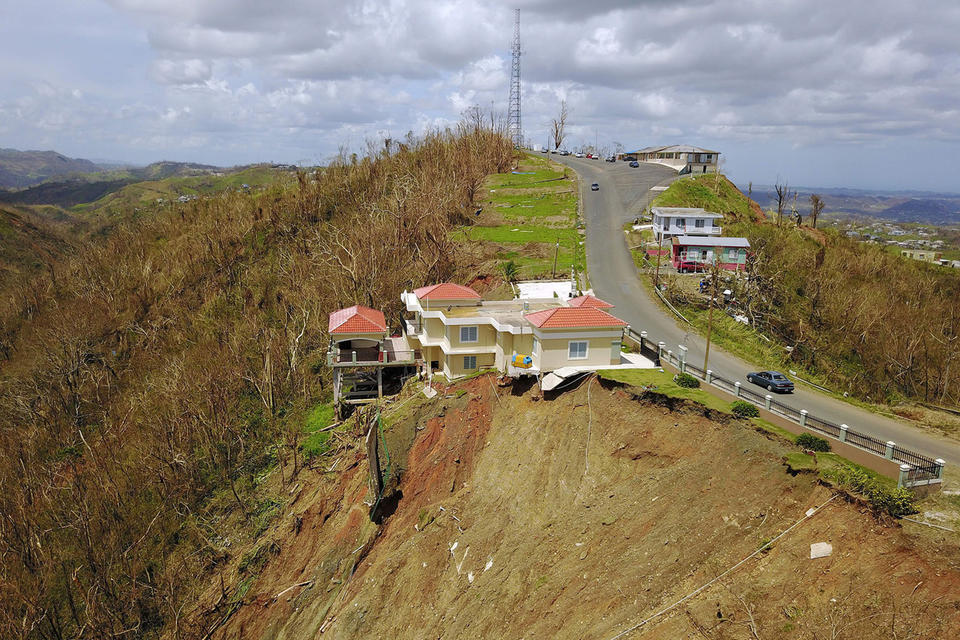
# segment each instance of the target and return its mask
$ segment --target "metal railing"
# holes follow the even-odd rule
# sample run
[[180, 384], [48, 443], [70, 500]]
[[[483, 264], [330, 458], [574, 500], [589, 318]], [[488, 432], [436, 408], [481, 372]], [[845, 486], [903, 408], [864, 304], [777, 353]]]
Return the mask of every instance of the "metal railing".
[[380, 350], [376, 348], [361, 348], [359, 349], [334, 349], [328, 352], [328, 365], [343, 364], [371, 365], [378, 364], [414, 363], [419, 357], [419, 353], [415, 350], [404, 350], [398, 351]]
[[862, 449], [902, 465], [898, 482], [903, 486], [909, 487], [923, 484], [938, 483], [942, 481], [944, 462], [878, 439], [851, 429], [845, 425], [838, 425], [828, 420], [791, 407], [770, 397], [745, 388], [741, 384], [722, 377], [685, 362], [685, 349], [679, 354], [662, 349], [663, 343], [657, 343], [662, 361], [675, 367], [741, 399], [771, 411], [798, 424], [807, 429]]

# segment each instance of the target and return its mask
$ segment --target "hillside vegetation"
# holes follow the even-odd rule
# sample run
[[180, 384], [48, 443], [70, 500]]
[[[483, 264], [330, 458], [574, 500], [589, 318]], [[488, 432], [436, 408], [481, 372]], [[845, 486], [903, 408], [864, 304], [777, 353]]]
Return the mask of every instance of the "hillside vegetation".
[[13, 149], [0, 149], [0, 188], [21, 188], [33, 185], [55, 176], [63, 176], [72, 174], [96, 172], [101, 168], [89, 160], [69, 158], [54, 151], [21, 151]]
[[[792, 353], [781, 350], [783, 364], [801, 366], [837, 389], [878, 402], [896, 402], [904, 398], [953, 405], [960, 403], [960, 306], [960, 275], [956, 271], [897, 257], [877, 245], [858, 242], [830, 230], [816, 230], [786, 222], [779, 227], [724, 178], [702, 176], [675, 182], [654, 204], [674, 206], [700, 206], [728, 215], [724, 222], [724, 235], [748, 237], [752, 247], [746, 277], [733, 278], [729, 284], [742, 312], [748, 316], [754, 328], [772, 338], [782, 347], [793, 347]], [[700, 305], [706, 304], [674, 287], [672, 291], [676, 301]]]
[[[75, 252], [37, 275], [14, 278], [0, 312], [0, 638], [154, 637], [165, 629], [176, 638], [205, 637], [180, 624], [200, 584], [211, 584], [240, 541], [255, 539], [270, 523], [305, 464], [299, 443], [312, 408], [327, 398], [325, 355], [327, 312], [359, 302], [381, 307], [396, 319], [402, 289], [457, 277], [477, 257], [450, 239], [452, 227], [468, 219], [473, 194], [486, 175], [509, 168], [512, 148], [500, 133], [464, 124], [455, 132], [439, 132], [351, 161], [347, 160], [251, 194], [234, 190], [161, 209], [151, 216], [126, 217], [108, 235], [78, 242]], [[281, 478], [274, 493], [265, 492], [266, 478]], [[215, 606], [216, 616], [235, 604], [224, 601]]]

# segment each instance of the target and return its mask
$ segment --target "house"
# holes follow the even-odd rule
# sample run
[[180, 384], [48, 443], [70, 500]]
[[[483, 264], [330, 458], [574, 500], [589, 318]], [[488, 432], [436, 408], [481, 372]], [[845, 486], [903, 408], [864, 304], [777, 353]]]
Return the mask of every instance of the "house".
[[[620, 346], [627, 323], [603, 310], [613, 306], [592, 296], [582, 296], [566, 301], [558, 298], [485, 301], [472, 289], [451, 282], [421, 288], [401, 294], [405, 307], [412, 317], [406, 321], [406, 333], [412, 347], [420, 349], [428, 373], [441, 372], [448, 378], [456, 378], [488, 367], [514, 374], [539, 374], [566, 366], [583, 366], [605, 367], [621, 364]], [[529, 356], [530, 362], [521, 367], [514, 367], [516, 355]]]
[[667, 166], [674, 169], [680, 174], [686, 174], [711, 173], [716, 172], [719, 160], [719, 152], [688, 145], [672, 145], [647, 147], [636, 151], [623, 153], [620, 157], [631, 157], [640, 162], [647, 162]]
[[701, 208], [661, 207], [652, 207], [654, 239], [659, 243], [675, 236], [719, 236], [722, 230], [718, 223], [723, 218], [722, 214], [708, 212]]
[[916, 260], [927, 262], [939, 263], [942, 256], [941, 252], [926, 250], [907, 249], [909, 250], [902, 250], [899, 254], [903, 257], [910, 258]]
[[678, 271], [702, 271], [706, 269], [716, 261], [722, 269], [738, 271], [745, 269], [748, 249], [751, 247], [747, 238], [733, 237], [676, 236], [671, 239], [672, 246], [671, 250], [672, 262]]

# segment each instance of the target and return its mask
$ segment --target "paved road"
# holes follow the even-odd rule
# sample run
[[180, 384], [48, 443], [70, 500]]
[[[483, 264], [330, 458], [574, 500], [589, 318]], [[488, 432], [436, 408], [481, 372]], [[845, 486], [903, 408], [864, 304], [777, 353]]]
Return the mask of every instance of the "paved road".
[[[625, 162], [609, 163], [603, 161], [552, 156], [578, 172], [582, 179], [583, 210], [587, 231], [587, 266], [591, 285], [598, 296], [616, 306], [615, 313], [629, 323], [635, 331], [647, 331], [650, 338], [667, 343], [667, 347], [677, 353], [680, 343], [688, 347], [687, 361], [700, 367], [704, 364], [705, 338], [687, 328], [674, 316], [663, 310], [641, 284], [624, 237], [623, 224], [635, 218], [655, 194], [648, 191], [652, 186], [669, 184], [676, 174], [666, 167], [642, 164], [639, 168], [631, 168]], [[868, 434], [884, 441], [893, 441], [901, 446], [953, 464], [960, 464], [960, 444], [911, 425], [866, 411], [797, 383], [795, 394], [777, 399], [797, 409], [806, 409], [811, 414]], [[738, 380], [759, 393], [762, 389], [746, 382], [745, 373], [759, 369], [711, 344], [709, 368], [726, 378]], [[601, 190], [592, 193], [589, 185], [598, 182]]]

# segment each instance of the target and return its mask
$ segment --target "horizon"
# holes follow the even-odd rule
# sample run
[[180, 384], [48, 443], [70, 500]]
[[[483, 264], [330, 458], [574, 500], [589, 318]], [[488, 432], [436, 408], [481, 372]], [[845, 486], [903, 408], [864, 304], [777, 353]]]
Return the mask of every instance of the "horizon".
[[521, 10], [523, 129], [528, 145], [541, 145], [563, 98], [569, 103], [568, 146], [634, 147], [681, 142], [719, 150], [725, 172], [734, 182], [815, 184], [821, 188], [958, 193], [948, 159], [957, 151], [958, 62], [952, 36], [960, 25], [960, 7], [936, 7], [922, 13], [892, 2], [826, 8], [810, 0], [795, 0], [775, 6], [680, 2], [670, 4], [605, 0], [587, 7], [575, 1], [517, 0], [513, 3], [447, 2], [378, 6], [357, 1], [335, 6], [291, 0], [268, 8], [235, 1], [80, 0], [49, 0], [39, 5], [15, 4], [0, 29], [9, 63], [0, 67], [0, 147], [53, 150], [66, 156], [140, 166], [164, 160], [226, 166], [266, 163], [319, 165], [343, 150], [363, 153], [368, 143], [453, 126], [469, 106], [506, 113], [514, 5]]

